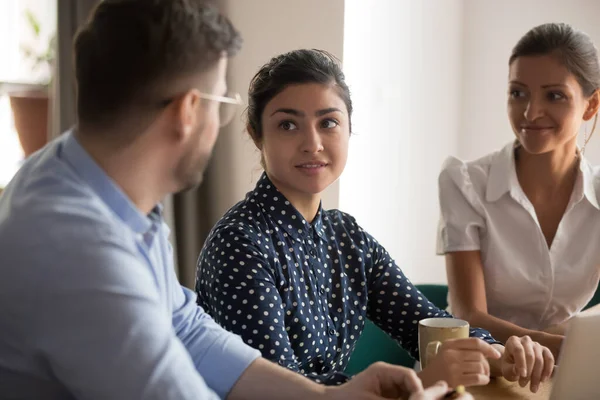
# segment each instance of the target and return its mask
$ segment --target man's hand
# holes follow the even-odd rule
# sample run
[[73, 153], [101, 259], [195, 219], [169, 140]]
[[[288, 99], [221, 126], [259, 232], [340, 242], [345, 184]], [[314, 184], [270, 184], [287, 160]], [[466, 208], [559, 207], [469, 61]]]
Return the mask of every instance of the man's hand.
[[421, 381], [412, 369], [392, 365], [381, 362], [377, 362], [345, 384], [338, 387], [328, 387], [328, 392], [325, 397], [328, 399], [388, 399], [408, 398], [411, 393], [419, 393], [423, 391], [423, 387]]
[[[328, 387], [324, 398], [334, 400], [338, 399], [361, 400], [393, 399], [422, 400], [442, 400], [448, 391], [448, 385], [444, 382], [439, 382], [427, 389], [423, 389], [421, 381], [413, 370], [380, 362], [374, 364], [347, 383], [338, 387]], [[458, 398], [462, 400], [472, 400], [471, 395], [465, 394]]]
[[[440, 381], [426, 389], [422, 392], [413, 394], [408, 400], [442, 400], [449, 390], [447, 385], [444, 381]], [[462, 400], [474, 400], [471, 394], [467, 393], [463, 393], [457, 397], [453, 397], [453, 399]]]
[[484, 385], [488, 383], [490, 378], [490, 367], [487, 359], [500, 359], [501, 353], [495, 349], [489, 344], [478, 338], [467, 338], [465, 339], [456, 339], [445, 341], [442, 345], [437, 355], [419, 375], [423, 381], [425, 387], [429, 386], [439, 380], [443, 380], [453, 387], [460, 385], [469, 386]]

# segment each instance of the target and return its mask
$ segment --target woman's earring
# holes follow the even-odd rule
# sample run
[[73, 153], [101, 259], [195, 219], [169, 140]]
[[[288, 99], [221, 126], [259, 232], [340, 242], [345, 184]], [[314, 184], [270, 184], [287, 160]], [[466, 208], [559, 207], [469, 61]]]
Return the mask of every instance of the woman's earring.
[[584, 123], [584, 142], [580, 152], [582, 156], [584, 155], [586, 146], [589, 138], [588, 129], [587, 123]]

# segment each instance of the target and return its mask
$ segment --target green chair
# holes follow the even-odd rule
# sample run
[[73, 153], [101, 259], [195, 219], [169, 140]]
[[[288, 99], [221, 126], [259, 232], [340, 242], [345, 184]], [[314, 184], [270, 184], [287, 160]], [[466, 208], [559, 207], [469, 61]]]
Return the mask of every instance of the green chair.
[[439, 308], [445, 310], [448, 306], [447, 300], [448, 294], [448, 285], [424, 284], [421, 285], [416, 285], [417, 289], [423, 293], [427, 299]]
[[[414, 367], [415, 360], [394, 340], [372, 322], [367, 320], [362, 334], [357, 343], [345, 372], [350, 375], [354, 375], [362, 371], [372, 364], [378, 361], [383, 361], [392, 364], [408, 367]], [[447, 298], [448, 288], [444, 285], [427, 285], [415, 285], [429, 300], [439, 308], [445, 309], [447, 306]]]
[[392, 364], [410, 367], [414, 366], [414, 359], [394, 340], [372, 322], [367, 320], [363, 331], [350, 358], [348, 365], [345, 371], [348, 375], [353, 375], [357, 374], [365, 369], [370, 365], [378, 361], [383, 361]]
[[600, 304], [600, 285], [599, 285], [593, 297], [584, 309], [584, 310], [594, 306]]

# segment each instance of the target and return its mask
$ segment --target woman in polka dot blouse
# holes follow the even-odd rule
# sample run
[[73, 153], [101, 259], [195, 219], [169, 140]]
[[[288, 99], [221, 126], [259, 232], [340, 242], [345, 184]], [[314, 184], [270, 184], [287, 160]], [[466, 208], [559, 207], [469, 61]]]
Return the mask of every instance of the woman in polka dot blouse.
[[[418, 359], [418, 320], [430, 317], [453, 317], [432, 304], [413, 286], [383, 247], [357, 224], [353, 217], [337, 210], [322, 210], [320, 194], [342, 174], [347, 159], [352, 107], [349, 91], [340, 68], [333, 58], [321, 50], [298, 50], [274, 58], [259, 71], [252, 81], [249, 92], [248, 130], [261, 154], [265, 171], [253, 191], [226, 213], [212, 230], [199, 257], [196, 289], [199, 302], [223, 327], [240, 335], [244, 341], [260, 350], [265, 357], [317, 381], [327, 384], [340, 384], [349, 378], [343, 373], [368, 317]], [[475, 385], [487, 383], [491, 374], [531, 383], [532, 390], [551, 373], [554, 364], [552, 354], [545, 348], [527, 338], [512, 337], [504, 348], [484, 330], [473, 328], [470, 338], [445, 343], [437, 357], [419, 376], [427, 386], [442, 378], [452, 385]]]

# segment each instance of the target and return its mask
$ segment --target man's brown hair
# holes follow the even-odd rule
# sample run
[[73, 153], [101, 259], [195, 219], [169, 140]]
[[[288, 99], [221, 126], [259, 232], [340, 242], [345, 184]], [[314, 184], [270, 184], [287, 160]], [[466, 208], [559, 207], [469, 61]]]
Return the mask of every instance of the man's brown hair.
[[163, 100], [162, 96], [177, 94], [168, 92], [177, 89], [177, 82], [206, 71], [213, 67], [223, 55], [233, 56], [241, 47], [241, 37], [228, 19], [221, 15], [215, 5], [206, 0], [102, 0], [92, 13], [89, 20], [80, 30], [74, 42], [74, 57], [77, 85], [77, 113], [79, 122], [99, 127], [110, 126], [131, 111], [145, 110]]

